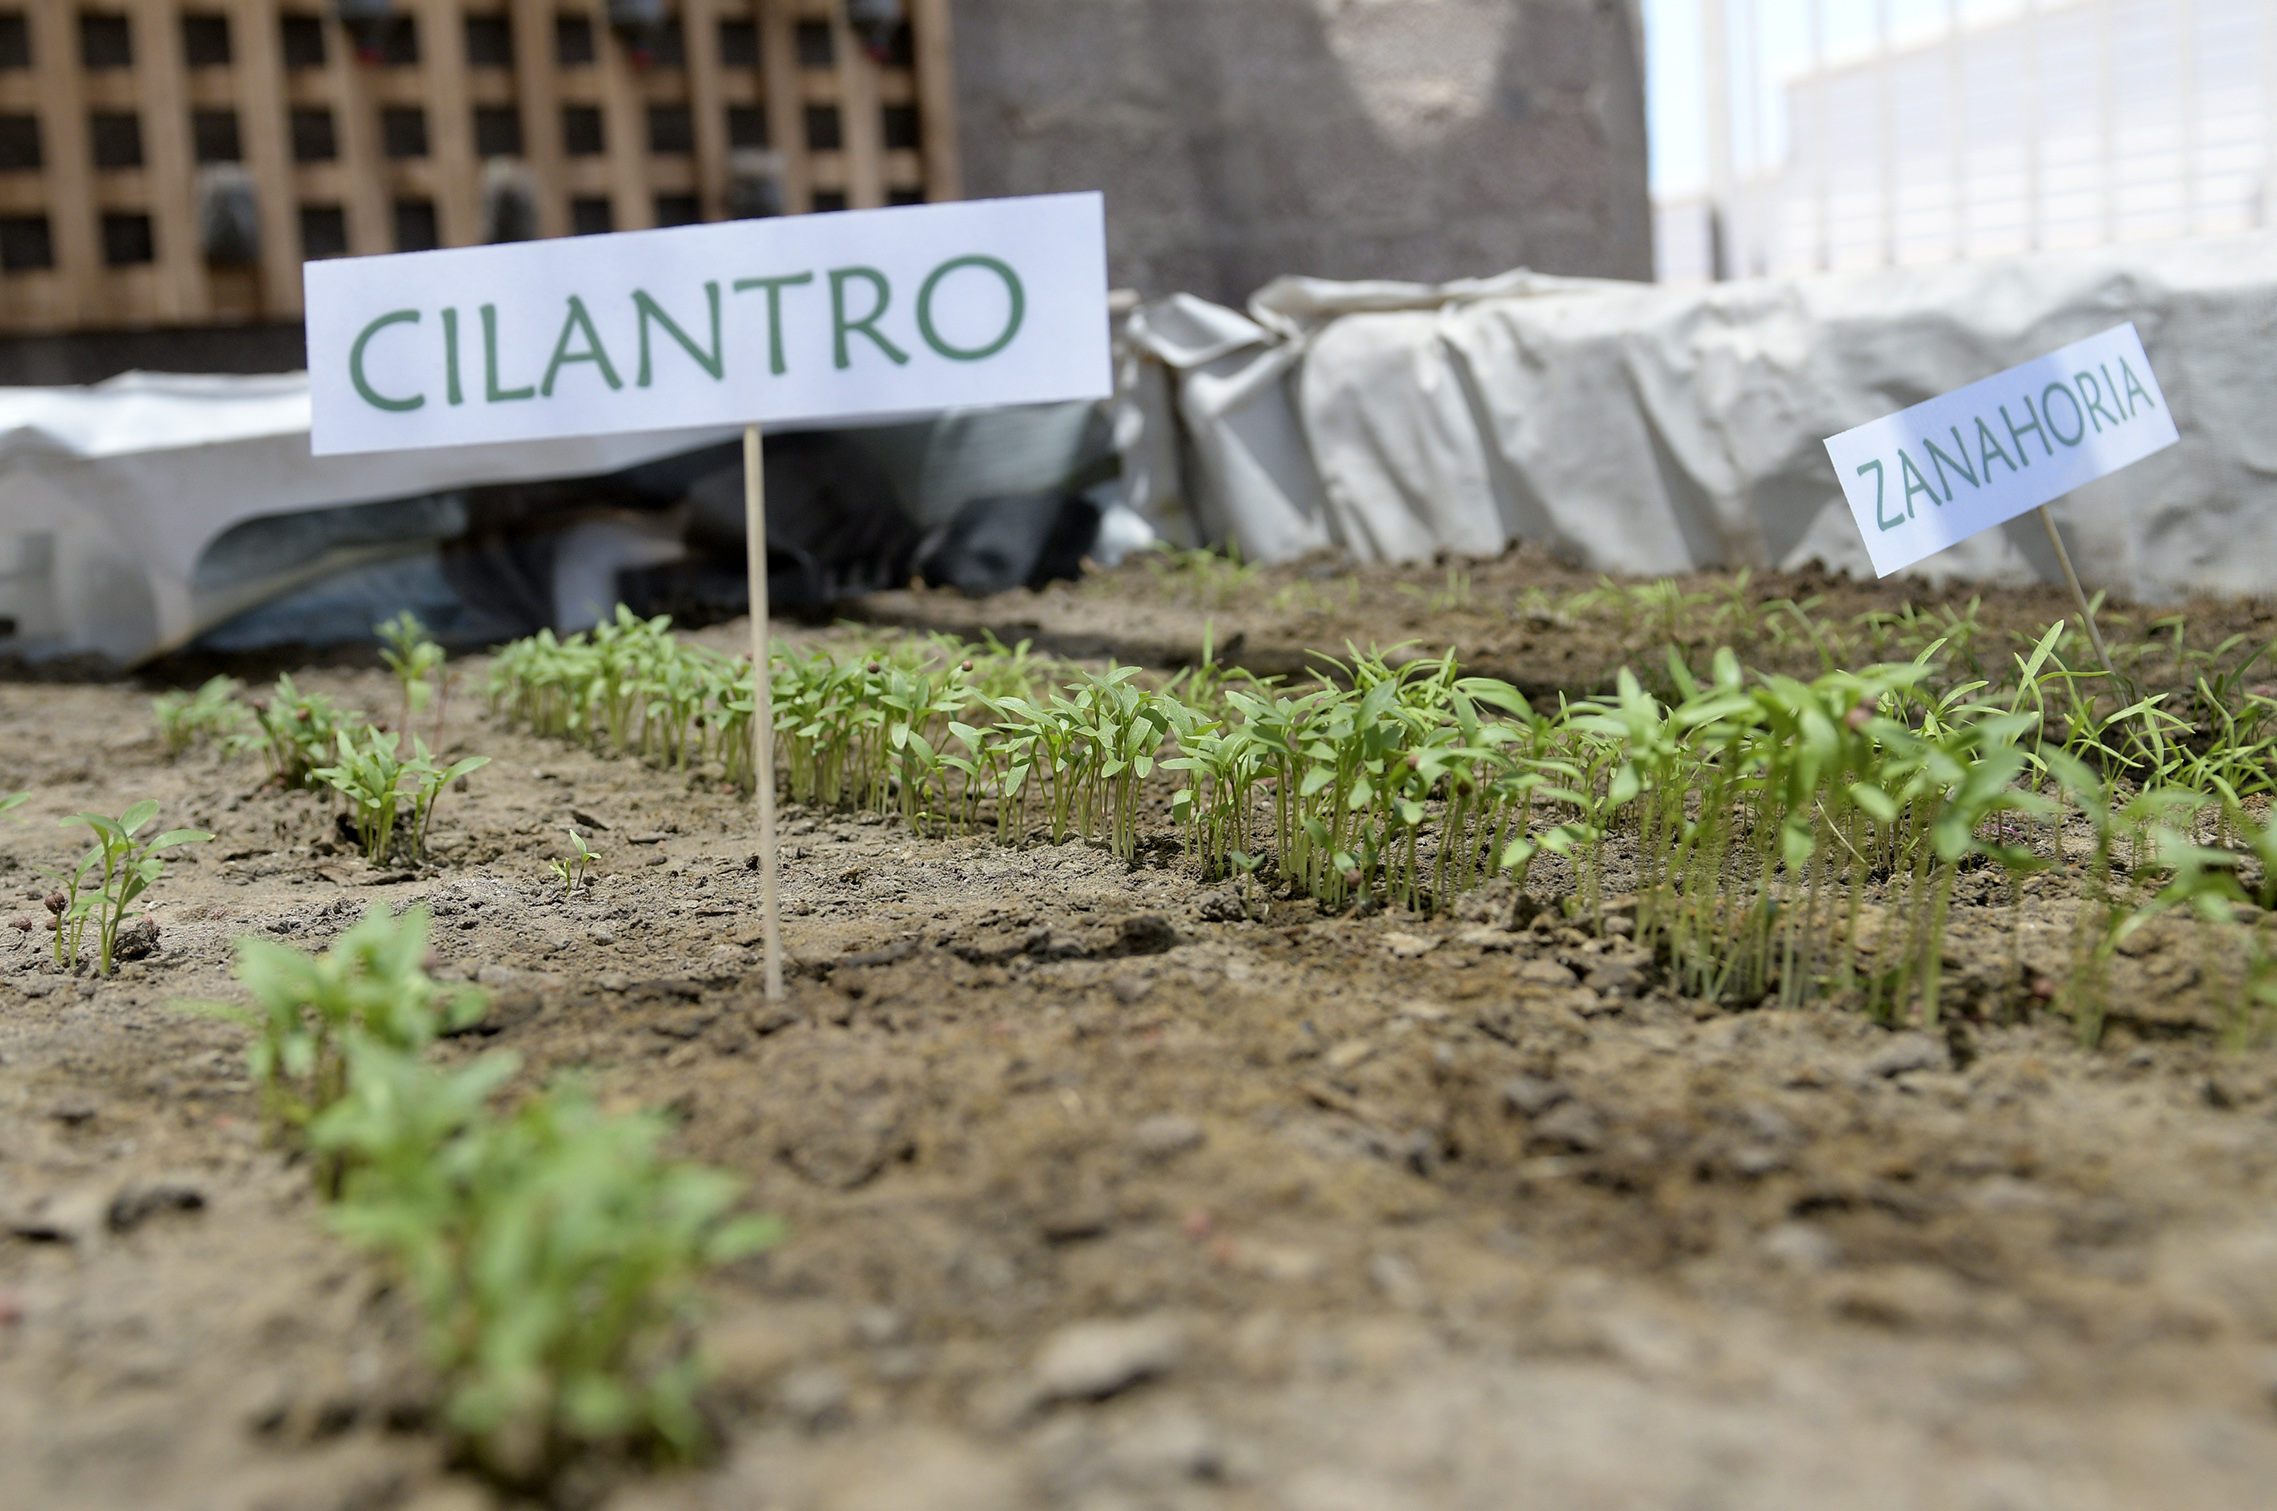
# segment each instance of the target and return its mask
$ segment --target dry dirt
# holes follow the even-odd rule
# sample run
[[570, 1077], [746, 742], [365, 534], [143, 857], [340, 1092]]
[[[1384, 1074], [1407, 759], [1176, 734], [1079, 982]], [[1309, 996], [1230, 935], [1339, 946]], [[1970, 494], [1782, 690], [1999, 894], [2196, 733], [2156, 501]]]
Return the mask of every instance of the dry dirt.
[[[156, 890], [161, 952], [101, 982], [49, 970], [40, 933], [0, 932], [0, 1507], [472, 1511], [490, 1495], [440, 1462], [413, 1330], [374, 1266], [328, 1238], [306, 1173], [263, 1148], [237, 1031], [172, 1004], [231, 994], [230, 938], [252, 930], [317, 949], [372, 905], [432, 907], [441, 970], [493, 986], [489, 1031], [447, 1050], [517, 1049], [531, 1079], [578, 1067], [614, 1102], [678, 1108], [683, 1152], [738, 1170], [793, 1236], [712, 1284], [719, 1460], [694, 1473], [584, 1478], [562, 1499], [642, 1511], [1017, 1511], [1030, 1507], [1395, 1511], [1480, 1507], [2055, 1508], [2277, 1506], [2277, 1057], [2222, 1049], [2194, 951], [2156, 933], [2120, 965], [2112, 1033], [2089, 1053], [2060, 1018], [2015, 1012], [2002, 897], [1966, 887], [1951, 935], [1969, 1012], [1937, 1036], [1885, 1030], [1840, 1010], [1719, 1012], [1669, 996], [1618, 940], [1503, 923], [1482, 900], [1453, 918], [1331, 916], [1282, 898], [1255, 920], [1157, 844], [1130, 868], [1093, 849], [920, 838], [896, 822], [792, 810], [783, 843], [794, 979], [787, 1006], [759, 998], [751, 814], [718, 788], [502, 729], [459, 696], [446, 739], [495, 759], [437, 811], [443, 866], [432, 874], [375, 873], [337, 847], [327, 801], [261, 790], [256, 763], [160, 758], [141, 687], [0, 685], [0, 790], [35, 794], [0, 833], [0, 920], [39, 913], [37, 871], [73, 852], [58, 816], [158, 796], [166, 822], [216, 830]], [[2054, 881], [2024, 903], [2028, 968], [2060, 972], [2072, 901]], [[571, 821], [594, 828], [604, 858], [592, 896], [566, 902], [544, 871]], [[380, 713], [395, 701], [384, 673], [333, 667], [303, 680]]]

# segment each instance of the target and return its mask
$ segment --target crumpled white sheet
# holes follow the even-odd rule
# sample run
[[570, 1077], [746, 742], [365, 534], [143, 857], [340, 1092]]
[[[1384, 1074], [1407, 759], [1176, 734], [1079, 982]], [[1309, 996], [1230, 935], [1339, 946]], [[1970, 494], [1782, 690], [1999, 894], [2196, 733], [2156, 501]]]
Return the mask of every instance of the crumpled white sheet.
[[[1183, 295], [1142, 306], [1125, 325], [1118, 431], [1132, 500], [1167, 536], [1236, 543], [1249, 560], [1282, 560], [1333, 544], [1364, 560], [1493, 555], [1514, 538], [1545, 543], [1592, 570], [1649, 574], [1817, 563], [1872, 574], [1822, 444], [1825, 438], [2130, 319], [2137, 324], [2181, 430], [2182, 444], [2075, 493], [2053, 507], [2088, 584], [2151, 602], [2201, 591], [2240, 596], [2277, 592], [2277, 364], [2277, 236], [2266, 234], [1867, 273], [1759, 280], [1688, 289], [1517, 273], [1438, 286], [1280, 278], [1253, 297], [1247, 316]], [[2045, 536], [2029, 515], [1934, 556], [1911, 570], [1936, 580], [2061, 580]]]
[[308, 450], [309, 400], [305, 374], [248, 377], [132, 373], [88, 388], [0, 389], [0, 630], [0, 647], [31, 658], [91, 651], [124, 666], [174, 648], [247, 604], [199, 594], [190, 581], [201, 550], [235, 523], [258, 516], [333, 505], [409, 497], [482, 483], [607, 473], [734, 435], [718, 429], [317, 458]]

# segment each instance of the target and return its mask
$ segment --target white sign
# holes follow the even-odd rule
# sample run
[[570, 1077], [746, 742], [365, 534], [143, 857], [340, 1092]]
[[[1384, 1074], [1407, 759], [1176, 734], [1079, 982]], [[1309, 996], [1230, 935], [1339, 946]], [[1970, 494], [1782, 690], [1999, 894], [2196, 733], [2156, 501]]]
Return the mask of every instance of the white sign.
[[1878, 575], [1884, 576], [2177, 442], [2178, 433], [2132, 322], [1834, 437], [1825, 443]]
[[1112, 389], [1102, 198], [1088, 193], [833, 213], [308, 263], [303, 271], [316, 455], [760, 422], [837, 420], [977, 406], [1105, 397]]

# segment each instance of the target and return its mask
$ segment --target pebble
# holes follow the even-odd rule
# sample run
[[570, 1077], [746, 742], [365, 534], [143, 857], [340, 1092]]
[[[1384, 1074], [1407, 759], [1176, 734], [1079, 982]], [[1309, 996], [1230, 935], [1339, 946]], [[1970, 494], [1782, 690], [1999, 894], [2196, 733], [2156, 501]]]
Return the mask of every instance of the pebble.
[[845, 1377], [834, 1367], [825, 1363], [809, 1363], [796, 1366], [785, 1373], [776, 1386], [776, 1403], [802, 1427], [811, 1432], [843, 1420], [851, 1389]]
[[1520, 963], [1513, 972], [1515, 979], [1522, 982], [1555, 987], [1572, 987], [1578, 979], [1572, 970], [1554, 960], [1531, 959]]
[[1172, 1320], [1156, 1316], [1129, 1320], [1094, 1320], [1064, 1326], [1047, 1339], [1037, 1356], [1032, 1374], [1037, 1392], [1043, 1400], [1102, 1399], [1171, 1370], [1184, 1350], [1183, 1332]]
[[1540, 1115], [1562, 1102], [1570, 1100], [1571, 1093], [1555, 1082], [1527, 1075], [1519, 1075], [1504, 1081], [1500, 1088], [1505, 1105], [1512, 1110], [1530, 1118]]
[[1417, 959], [1435, 949], [1439, 942], [1438, 938], [1394, 931], [1385, 933], [1382, 937], [1384, 947], [1395, 959]]
[[1126, 975], [1113, 978], [1109, 984], [1110, 991], [1118, 1003], [1126, 1007], [1135, 1005], [1146, 998], [1152, 990], [1153, 982], [1147, 978]]
[[1165, 1159], [1201, 1146], [1206, 1140], [1206, 1133], [1200, 1124], [1191, 1118], [1176, 1114], [1167, 1113], [1145, 1118], [1131, 1129], [1130, 1140], [1137, 1152], [1150, 1159]]
[[1603, 1146], [1605, 1132], [1602, 1118], [1593, 1108], [1578, 1100], [1565, 1100], [1534, 1120], [1532, 1131], [1535, 1137], [1580, 1153], [1593, 1152]]
[[1948, 1051], [1942, 1043], [1922, 1033], [1911, 1032], [1898, 1035], [1893, 1041], [1869, 1057], [1862, 1067], [1867, 1078], [1886, 1078], [1916, 1071], [1946, 1069], [1948, 1062]]
[[1809, 1273], [1824, 1271], [1839, 1261], [1840, 1253], [1835, 1241], [1818, 1228], [1802, 1222], [1784, 1222], [1768, 1230], [1759, 1241], [1758, 1248], [1764, 1258], [1787, 1269]]

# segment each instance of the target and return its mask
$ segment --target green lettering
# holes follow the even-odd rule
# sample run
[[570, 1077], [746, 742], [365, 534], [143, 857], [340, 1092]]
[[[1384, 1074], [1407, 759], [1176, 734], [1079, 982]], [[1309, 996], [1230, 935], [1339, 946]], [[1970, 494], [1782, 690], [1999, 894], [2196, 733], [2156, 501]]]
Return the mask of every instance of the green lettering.
[[2075, 374], [2074, 382], [2085, 397], [2088, 416], [2099, 434], [2102, 427], [2098, 416], [2110, 419], [2115, 426], [2121, 422], [2121, 417], [2106, 409], [2102, 402], [2102, 391], [2094, 375], [2085, 371]]
[[[2067, 386], [2059, 381], [2048, 384], [2041, 395], [2041, 410], [2049, 430], [2057, 440], [2068, 446], [2076, 446], [2083, 439], [2088, 427], [2088, 420], [2076, 397]], [[2075, 412], [2076, 431], [2068, 437], [2062, 432], [2054, 414], [2050, 398], [2056, 394], [2062, 394]]]
[[1862, 464], [1856, 469], [1857, 475], [1863, 476], [1870, 468], [1876, 477], [1875, 511], [1877, 524], [1884, 531], [1896, 528], [1905, 523], [1904, 517], [1890, 518], [1883, 511], [1885, 488], [1885, 471], [1882, 463], [1877, 459]]
[[2124, 418], [2131, 419], [2133, 414], [2132, 406], [2127, 404], [2118, 385], [2112, 382], [2107, 363], [2099, 363], [2099, 370], [2103, 377], [2105, 388], [2111, 398], [2112, 403], [2127, 409]]
[[1945, 489], [1947, 501], [1951, 499], [1953, 490], [1944, 470], [1949, 464], [1974, 487], [1980, 486], [1976, 474], [1966, 462], [1966, 447], [1956, 425], [1950, 429], [1961, 459], [1946, 456], [1933, 440], [1924, 437], [1922, 442], [1936, 470], [1938, 483]]
[[2029, 422], [2026, 426], [2018, 428], [2008, 414], [2005, 406], [1999, 406], [1999, 410], [2008, 429], [2012, 440], [2017, 444], [2019, 456], [2024, 466], [2029, 466], [2028, 449], [2022, 445], [2022, 436], [2026, 431], [2038, 433], [2048, 454], [2053, 456], [2053, 447], [2041, 425], [2039, 415], [2028, 395], [2021, 400], [2027, 411]]
[[[597, 365], [601, 375], [611, 390], [621, 389], [622, 385], [600, 339], [580, 296], [570, 295], [564, 324], [540, 387], [541, 394], [551, 398], [560, 368], [574, 362], [591, 362]], [[584, 351], [573, 352], [568, 348], [572, 334], [581, 331], [586, 343]]]
[[[955, 258], [937, 267], [922, 284], [916, 307], [919, 330], [926, 343], [943, 356], [955, 361], [979, 361], [993, 355], [1010, 343], [1019, 330], [1024, 318], [1024, 289], [1012, 267], [994, 258], [976, 254]], [[986, 346], [968, 349], [954, 347], [941, 339], [933, 322], [931, 304], [938, 285], [947, 274], [964, 267], [980, 268], [995, 273], [1005, 285], [1010, 304], [1007, 322], [1002, 332]]]
[[811, 271], [769, 278], [738, 279], [730, 286], [733, 292], [739, 293], [755, 288], [765, 288], [767, 295], [771, 373], [779, 376], [786, 372], [782, 327], [781, 292], [784, 287], [810, 284], [815, 276]]
[[446, 363], [446, 388], [448, 405], [456, 406], [464, 402], [460, 378], [458, 340], [458, 313], [455, 307], [445, 307], [442, 312]]
[[636, 380], [637, 386], [650, 386], [652, 369], [649, 326], [652, 319], [663, 327], [714, 380], [724, 378], [724, 352], [722, 343], [720, 293], [718, 282], [707, 282], [704, 286], [708, 298], [711, 326], [711, 352], [707, 355], [663, 309], [644, 291], [636, 289], [634, 295], [639, 335], [640, 365]]
[[375, 319], [362, 330], [351, 347], [348, 366], [352, 384], [359, 396], [377, 409], [392, 412], [405, 412], [418, 409], [426, 402], [423, 394], [404, 399], [389, 398], [377, 392], [366, 378], [363, 366], [366, 348], [376, 334], [387, 327], [399, 323], [417, 324], [422, 314], [415, 308], [391, 312]]
[[2156, 407], [2147, 390], [2132, 371], [2123, 356], [2119, 361], [2121, 373], [2125, 380], [2125, 392], [2131, 414], [2133, 410], [2134, 399], [2139, 396], [2144, 404]]
[[[870, 338], [895, 365], [906, 365], [909, 357], [875, 328], [875, 322], [884, 315], [890, 303], [890, 286], [884, 274], [872, 268], [858, 266], [831, 270], [829, 275], [831, 287], [835, 367], [842, 369], [850, 367], [847, 336], [857, 332]], [[856, 277], [870, 284], [877, 298], [873, 308], [863, 319], [850, 321], [846, 317], [845, 284]]]
[[1976, 420], [1980, 452], [1979, 463], [1988, 484], [1990, 479], [1989, 470], [1992, 459], [1996, 457], [2014, 472], [2019, 470], [2016, 462], [2010, 458], [1984, 420], [1979, 416]]
[[486, 304], [480, 307], [484, 338], [486, 402], [525, 400], [534, 397], [536, 391], [533, 385], [509, 390], [500, 388], [497, 340], [497, 318], [495, 305]]
[[1929, 497], [1933, 503], [1941, 505], [1945, 501], [1938, 497], [1936, 490], [1901, 447], [1898, 451], [1901, 473], [1905, 483], [1904, 500], [1906, 515], [1909, 519], [1914, 517], [1915, 512], [1911, 501], [1915, 493], [1921, 493]]

